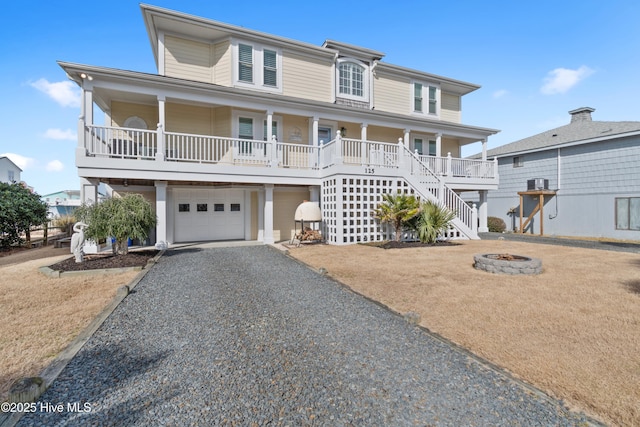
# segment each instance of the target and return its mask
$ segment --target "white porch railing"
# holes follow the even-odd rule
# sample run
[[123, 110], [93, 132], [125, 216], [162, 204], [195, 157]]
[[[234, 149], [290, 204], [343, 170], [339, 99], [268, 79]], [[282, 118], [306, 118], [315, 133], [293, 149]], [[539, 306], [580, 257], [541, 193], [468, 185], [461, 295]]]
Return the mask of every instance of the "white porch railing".
[[450, 154], [446, 157], [442, 157], [418, 155], [419, 160], [427, 165], [436, 175], [452, 177], [457, 177], [483, 179], [495, 179], [495, 162], [481, 160], [452, 158]]
[[154, 159], [157, 150], [156, 131], [104, 126], [92, 126], [86, 128], [85, 141], [87, 154], [94, 156], [102, 156], [116, 158]]
[[[85, 127], [85, 150], [87, 155], [129, 159], [152, 159], [182, 162], [237, 165], [242, 166], [263, 166], [293, 168], [312, 170], [323, 169], [338, 164], [368, 166], [379, 168], [404, 168], [401, 152], [408, 152], [405, 146], [399, 143], [390, 143], [343, 138], [338, 135], [336, 139], [318, 147], [309, 145], [294, 144], [271, 141], [253, 140], [172, 132], [164, 132], [160, 129], [154, 131], [127, 128], [91, 125]], [[446, 157], [422, 156], [411, 153], [421, 163], [436, 176], [445, 176], [450, 178], [491, 179], [497, 178], [496, 162]]]
[[[471, 207], [456, 193], [452, 189], [445, 185], [444, 181], [433, 172], [422, 160], [422, 156], [418, 156], [407, 149], [402, 145], [405, 150], [403, 154], [407, 159], [410, 173], [417, 182], [411, 184], [421, 193], [425, 191], [429, 193], [444, 206], [456, 214], [457, 218], [467, 229], [461, 231], [465, 233], [469, 238], [477, 236], [477, 218], [472, 207]], [[426, 193], [422, 196], [428, 196]]]

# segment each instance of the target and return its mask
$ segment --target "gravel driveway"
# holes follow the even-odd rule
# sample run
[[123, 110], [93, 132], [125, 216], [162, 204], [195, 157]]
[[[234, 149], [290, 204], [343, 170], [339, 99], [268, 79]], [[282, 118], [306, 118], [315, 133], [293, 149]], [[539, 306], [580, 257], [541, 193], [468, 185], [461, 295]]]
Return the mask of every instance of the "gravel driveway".
[[34, 413], [24, 416], [18, 425], [125, 425], [129, 426], [196, 425], [348, 425], [381, 426], [385, 425], [518, 426], [584, 425], [586, 418], [564, 411], [561, 405], [532, 392], [376, 304], [357, 295], [267, 246], [173, 250], [166, 253], [74, 358], [37, 404], [77, 403], [91, 412]]

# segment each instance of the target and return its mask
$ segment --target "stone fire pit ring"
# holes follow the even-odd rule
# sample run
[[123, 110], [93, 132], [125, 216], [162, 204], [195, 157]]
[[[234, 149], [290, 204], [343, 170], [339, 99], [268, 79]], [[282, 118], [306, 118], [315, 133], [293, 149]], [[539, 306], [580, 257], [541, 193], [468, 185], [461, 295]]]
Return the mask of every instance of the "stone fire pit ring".
[[505, 254], [476, 254], [474, 257], [474, 268], [497, 274], [522, 275], [533, 275], [542, 273], [542, 260], [519, 255]]

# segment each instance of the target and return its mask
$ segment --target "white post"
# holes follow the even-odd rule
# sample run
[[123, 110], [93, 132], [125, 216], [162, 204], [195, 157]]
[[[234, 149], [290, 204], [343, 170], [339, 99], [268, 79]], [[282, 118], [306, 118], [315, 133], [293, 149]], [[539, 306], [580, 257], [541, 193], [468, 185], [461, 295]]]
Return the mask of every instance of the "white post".
[[410, 147], [410, 131], [409, 129], [405, 129], [404, 132], [404, 137], [403, 141], [404, 145], [408, 148]]
[[497, 179], [499, 178], [498, 169], [498, 157], [494, 158], [494, 167], [493, 176], [496, 180]]
[[265, 191], [264, 208], [264, 235], [263, 242], [266, 244], [274, 244], [273, 225], [273, 196], [274, 184], [264, 184]]
[[[98, 202], [98, 191], [97, 191], [99, 183], [97, 181], [84, 178], [80, 178], [81, 202], [87, 205], [92, 205]], [[88, 254], [89, 253], [98, 253], [99, 247], [95, 241], [91, 240], [86, 240], [83, 247], [83, 252]]]
[[265, 191], [260, 189], [257, 193], [258, 197], [258, 230], [257, 241], [264, 241], [264, 222], [265, 200]]
[[487, 211], [488, 213], [487, 204], [487, 199], [488, 191], [486, 190], [479, 191], [480, 198], [479, 203], [480, 203], [478, 211], [479, 225], [478, 232], [488, 232]]
[[475, 203], [473, 204], [472, 205], [472, 225], [471, 223], [472, 229], [473, 231], [478, 232], [477, 226], [478, 222], [478, 210]]
[[312, 145], [316, 147], [320, 146], [319, 145], [318, 133], [319, 125], [319, 118], [317, 117], [312, 117], [312, 133], [311, 137]]
[[343, 157], [342, 142], [341, 131], [337, 129], [336, 133], [335, 146], [336, 144], [335, 151], [335, 159], [334, 164], [339, 165], [343, 164]]
[[168, 248], [167, 237], [167, 189], [168, 181], [155, 181], [156, 195], [156, 214], [157, 218], [156, 231], [156, 241], [155, 245], [156, 249], [161, 250]]
[[158, 105], [159, 121], [157, 125], [157, 134], [156, 161], [164, 161], [165, 159], [166, 146], [165, 135], [165, 125], [166, 121], [165, 104], [166, 98], [163, 96], [158, 96]]
[[436, 154], [435, 152], [436, 157], [441, 157], [442, 155], [442, 135], [441, 133], [437, 133], [436, 136]]
[[366, 123], [362, 123], [361, 126], [361, 139], [362, 141], [366, 141], [367, 139], [367, 132], [368, 124]]
[[485, 161], [487, 160], [487, 140], [486, 138], [482, 140], [482, 160]]
[[450, 152], [449, 151], [447, 155], [446, 166], [446, 175], [450, 177], [452, 176], [452, 156]]
[[[403, 138], [398, 138], [398, 158], [397, 160], [399, 169], [403, 169], [405, 164], [405, 153], [403, 147], [404, 143]], [[413, 162], [410, 158], [410, 162], [413, 163]]]
[[269, 144], [271, 147], [271, 151], [270, 166], [273, 167], [277, 167], [279, 164], [278, 154], [277, 137], [273, 134], [270, 139], [271, 143]]

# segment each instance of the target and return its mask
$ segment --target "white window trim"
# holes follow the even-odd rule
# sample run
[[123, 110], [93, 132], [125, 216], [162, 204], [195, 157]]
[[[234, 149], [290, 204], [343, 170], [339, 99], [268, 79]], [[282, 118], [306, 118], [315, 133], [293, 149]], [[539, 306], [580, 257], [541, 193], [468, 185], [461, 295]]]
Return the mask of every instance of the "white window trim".
[[[271, 46], [265, 45], [255, 42], [238, 39], [231, 39], [232, 53], [232, 81], [234, 86], [276, 93], [282, 93], [282, 53], [281, 49]], [[253, 61], [252, 67], [253, 71], [253, 82], [245, 82], [239, 80], [239, 44], [248, 45], [252, 47]], [[277, 69], [276, 78], [277, 82], [276, 86], [264, 85], [264, 50], [276, 51], [276, 63]]]
[[[337, 98], [350, 99], [365, 102], [369, 102], [370, 98], [370, 78], [371, 80], [370, 66], [364, 62], [351, 58], [340, 58], [336, 60], [335, 69], [335, 97]], [[364, 68], [363, 73], [363, 96], [357, 96], [349, 94], [344, 94], [340, 93], [340, 65], [345, 62], [356, 64]]]
[[[412, 80], [411, 85], [410, 110], [412, 114], [425, 117], [432, 117], [439, 118], [441, 114], [441, 90], [440, 85], [432, 82]], [[415, 84], [422, 84], [422, 103], [423, 111], [416, 111], [414, 102], [415, 98]], [[436, 113], [429, 113], [429, 86], [436, 88]]]
[[[239, 110], [234, 110], [232, 114], [232, 132], [233, 138], [239, 138], [239, 119], [240, 117], [253, 119], [253, 134], [254, 140], [262, 140], [264, 132], [264, 123], [267, 119], [267, 115], [263, 114]], [[271, 122], [277, 123], [277, 140], [281, 142], [283, 139], [283, 124], [282, 117], [274, 115]]]

